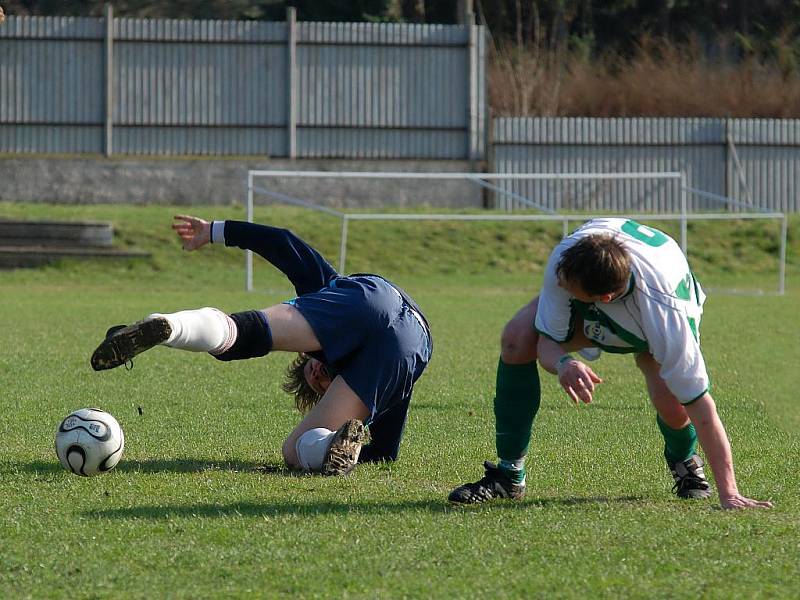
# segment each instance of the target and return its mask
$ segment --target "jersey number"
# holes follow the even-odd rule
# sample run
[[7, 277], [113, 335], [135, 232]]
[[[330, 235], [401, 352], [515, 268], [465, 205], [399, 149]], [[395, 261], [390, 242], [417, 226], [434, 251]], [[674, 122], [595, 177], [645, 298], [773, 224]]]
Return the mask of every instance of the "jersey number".
[[650, 228], [632, 220], [628, 220], [622, 225], [621, 230], [636, 239], [652, 247], [658, 247], [664, 244], [668, 241], [668, 237], [660, 231]]

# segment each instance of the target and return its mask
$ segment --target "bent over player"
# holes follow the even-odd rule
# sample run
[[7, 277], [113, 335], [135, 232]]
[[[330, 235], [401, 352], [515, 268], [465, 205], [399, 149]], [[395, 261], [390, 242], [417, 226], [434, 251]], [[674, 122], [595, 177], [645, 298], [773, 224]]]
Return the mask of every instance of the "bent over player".
[[699, 342], [699, 326], [705, 296], [677, 243], [662, 232], [619, 217], [592, 220], [561, 241], [549, 257], [541, 293], [509, 321], [502, 334], [495, 395], [496, 443], [499, 465], [486, 461], [484, 478], [451, 491], [450, 502], [469, 505], [497, 498], [521, 498], [525, 491], [524, 461], [530, 441], [532, 425], [540, 404], [540, 386], [537, 362], [556, 377], [573, 402], [591, 403], [595, 387], [603, 381], [589, 366], [568, 353], [575, 350], [591, 361], [601, 352], [632, 353], [644, 377], [665, 443], [664, 455], [674, 478], [674, 492], [681, 498], [707, 498], [711, 491], [696, 449], [698, 438], [713, 471], [723, 508], [768, 507], [772, 504], [747, 498], [738, 493], [729, 441], [709, 390], [709, 381]]
[[[288, 230], [236, 221], [208, 221], [181, 214], [172, 225], [188, 251], [213, 243], [253, 250], [283, 272], [296, 289], [297, 298], [262, 310], [252, 310], [228, 315], [212, 307], [167, 314], [154, 313], [134, 325], [112, 327], [90, 359], [94, 370], [105, 370], [127, 363], [136, 355], [159, 344], [190, 351], [207, 352], [222, 362], [259, 357], [276, 350], [301, 353], [290, 367], [284, 389], [295, 394], [297, 407], [306, 414], [284, 442], [282, 452], [287, 466], [330, 475], [346, 474], [359, 461], [396, 460], [414, 385], [430, 361], [433, 340], [426, 320], [415, 301], [397, 286], [377, 275], [365, 274], [342, 276], [316, 251]], [[369, 426], [371, 442], [362, 448], [365, 424]]]

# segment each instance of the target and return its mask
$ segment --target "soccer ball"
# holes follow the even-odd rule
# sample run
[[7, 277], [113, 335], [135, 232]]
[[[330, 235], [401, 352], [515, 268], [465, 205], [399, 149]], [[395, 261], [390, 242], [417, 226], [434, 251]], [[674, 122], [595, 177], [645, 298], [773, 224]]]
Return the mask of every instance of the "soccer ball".
[[117, 420], [110, 414], [97, 408], [85, 408], [73, 412], [62, 421], [57, 430], [55, 440], [55, 447], [57, 455], [64, 468], [75, 474], [88, 477], [109, 471], [118, 463], [122, 455], [124, 446], [124, 434]]

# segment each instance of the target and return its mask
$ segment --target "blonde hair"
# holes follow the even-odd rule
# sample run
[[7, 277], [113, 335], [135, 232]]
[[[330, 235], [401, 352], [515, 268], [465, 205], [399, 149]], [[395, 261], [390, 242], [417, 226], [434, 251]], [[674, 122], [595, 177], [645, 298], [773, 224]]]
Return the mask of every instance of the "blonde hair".
[[287, 368], [285, 374], [285, 379], [282, 385], [282, 389], [287, 393], [294, 395], [296, 408], [302, 413], [306, 413], [317, 404], [321, 396], [311, 387], [306, 379], [304, 370], [306, 365], [310, 359], [308, 355], [300, 353], [295, 359]]

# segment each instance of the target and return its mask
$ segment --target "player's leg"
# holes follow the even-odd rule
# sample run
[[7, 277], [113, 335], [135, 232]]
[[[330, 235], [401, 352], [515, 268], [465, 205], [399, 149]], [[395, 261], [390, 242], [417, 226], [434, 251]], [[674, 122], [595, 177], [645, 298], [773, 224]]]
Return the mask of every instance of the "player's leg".
[[524, 461], [528, 450], [533, 422], [540, 404], [540, 383], [536, 360], [536, 349], [538, 335], [533, 327], [538, 303], [538, 296], [521, 309], [516, 314], [505, 326], [501, 335], [501, 355], [498, 362], [494, 403], [496, 446], [499, 463], [495, 465], [488, 461], [484, 464], [485, 476], [479, 481], [463, 485], [450, 492], [449, 501], [457, 503], [477, 503], [499, 497], [520, 498], [524, 495], [525, 487]]
[[314, 331], [300, 311], [292, 305], [284, 303], [267, 308], [262, 311], [266, 316], [270, 325], [273, 350], [297, 352], [312, 352], [320, 350], [321, 346]]
[[536, 359], [537, 334], [533, 326], [538, 305], [538, 297], [521, 309], [506, 325], [501, 335], [501, 355], [498, 362], [494, 403], [496, 446], [500, 469], [515, 483], [524, 485], [524, 460], [528, 450], [533, 422], [540, 405], [540, 382]]
[[292, 467], [330, 475], [339, 475], [348, 473], [357, 463], [364, 436], [363, 422], [371, 412], [341, 376], [335, 378], [318, 403], [305, 416], [287, 438], [282, 447], [282, 451], [286, 464]]
[[[538, 296], [519, 311], [504, 328], [501, 337], [501, 356], [498, 364], [494, 405], [496, 428], [496, 448], [499, 461], [497, 465], [487, 461], [484, 465], [486, 476], [477, 482], [463, 485], [452, 491], [449, 497], [450, 502], [465, 504], [477, 503], [499, 497], [508, 498], [522, 498], [525, 490], [525, 476], [524, 461], [529, 447], [533, 422], [540, 406], [541, 396], [539, 375], [536, 362], [537, 356], [538, 333], [534, 329], [538, 300]], [[571, 350], [593, 347], [583, 333], [582, 322], [576, 324], [574, 337], [564, 346]]]
[[696, 453], [697, 439], [695, 430], [684, 407], [670, 391], [659, 373], [660, 366], [650, 353], [636, 354], [636, 364], [644, 375], [650, 399], [657, 412], [657, 423], [665, 442], [664, 455], [675, 482], [674, 490], [677, 495], [684, 498], [704, 498], [710, 496], [710, 487], [703, 470], [703, 462]]
[[131, 361], [133, 357], [157, 345], [164, 344], [191, 351], [211, 351], [224, 349], [235, 334], [235, 326], [228, 315], [214, 308], [206, 307], [169, 314], [154, 313], [142, 320], [129, 326], [116, 326], [109, 329], [104, 339], [94, 352], [91, 358], [92, 367], [96, 370], [110, 369]]
[[[313, 437], [320, 433], [318, 420], [323, 418], [322, 433], [325, 437], [344, 420], [355, 418], [363, 422], [371, 415], [380, 415], [381, 424], [370, 423], [373, 441], [368, 454], [373, 459], [396, 459], [403, 432], [406, 413], [415, 381], [421, 376], [431, 356], [432, 344], [429, 333], [422, 317], [415, 313], [392, 286], [383, 280], [373, 279], [370, 285], [360, 285], [358, 281], [349, 283], [350, 289], [338, 288], [331, 293], [310, 298], [299, 297], [297, 306], [314, 326], [324, 346], [327, 359], [332, 360], [337, 356], [347, 357], [339, 363], [338, 374], [322, 399], [294, 433], [313, 427], [294, 442], [291, 436], [283, 448], [288, 464], [319, 471], [320, 450], [315, 451], [308, 445], [309, 439], [318, 448], [324, 449], [322, 441], [315, 441]], [[358, 453], [346, 453], [342, 460], [335, 460], [335, 453], [330, 453], [331, 459], [324, 462], [321, 471], [327, 474], [343, 473], [354, 466], [349, 460], [358, 460]], [[329, 397], [333, 392], [341, 397], [331, 404]], [[331, 306], [340, 307], [332, 314]], [[331, 418], [331, 411], [336, 411], [336, 418]]]
[[111, 328], [92, 356], [91, 363], [95, 370], [111, 369], [129, 361], [135, 356], [159, 344], [188, 351], [207, 352], [224, 361], [263, 356], [273, 350], [304, 351], [308, 352], [320, 349], [320, 344], [308, 323], [296, 308], [287, 304], [280, 304], [260, 311], [254, 310], [235, 313], [228, 315], [217, 309], [208, 307], [171, 313], [153, 313], [141, 321], [130, 326], [119, 326]]

